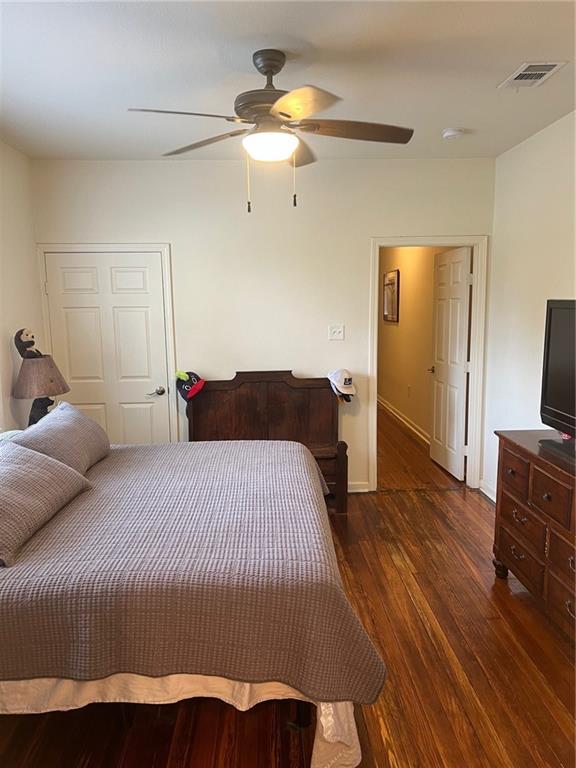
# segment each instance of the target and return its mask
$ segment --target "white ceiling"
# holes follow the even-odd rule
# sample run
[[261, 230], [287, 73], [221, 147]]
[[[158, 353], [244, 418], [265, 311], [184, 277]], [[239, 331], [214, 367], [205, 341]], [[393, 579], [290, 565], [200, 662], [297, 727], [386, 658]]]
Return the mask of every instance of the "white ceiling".
[[[308, 140], [320, 157], [355, 158], [491, 157], [499, 154], [574, 109], [574, 6], [572, 2], [404, 2], [142, 2], [2, 3], [1, 132], [5, 139], [31, 156], [101, 159], [157, 158], [166, 151], [233, 128], [228, 122], [200, 118], [126, 113], [129, 106], [231, 113], [234, 96], [241, 91], [261, 87], [264, 81], [251, 64], [251, 53], [262, 46], [285, 49], [289, 61], [275, 83], [286, 90], [309, 82], [340, 95], [343, 100], [322, 116], [376, 121], [414, 127], [416, 136], [404, 147], [317, 137]], [[525, 61], [566, 61], [570, 62], [541, 87], [521, 90], [497, 89], [498, 84]], [[241, 151], [238, 138], [196, 151], [193, 158], [239, 158]], [[439, 136], [444, 127], [463, 127], [471, 132], [458, 142], [447, 142]]]

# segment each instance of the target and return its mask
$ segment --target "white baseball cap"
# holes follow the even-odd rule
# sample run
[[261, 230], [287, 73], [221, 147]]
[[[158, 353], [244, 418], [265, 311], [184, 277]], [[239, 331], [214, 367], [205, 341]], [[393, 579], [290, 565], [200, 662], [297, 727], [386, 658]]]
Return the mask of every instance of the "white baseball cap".
[[332, 387], [340, 393], [348, 395], [356, 395], [356, 388], [353, 383], [352, 374], [346, 369], [337, 369], [328, 374], [328, 378], [332, 385]]

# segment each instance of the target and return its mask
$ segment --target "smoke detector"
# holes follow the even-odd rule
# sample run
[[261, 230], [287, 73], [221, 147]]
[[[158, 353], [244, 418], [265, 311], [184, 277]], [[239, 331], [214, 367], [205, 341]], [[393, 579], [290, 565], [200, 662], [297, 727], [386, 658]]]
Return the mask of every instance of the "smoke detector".
[[446, 128], [442, 130], [442, 138], [446, 140], [456, 140], [462, 138], [466, 133], [465, 129], [459, 128]]
[[498, 88], [506, 88], [535, 87], [540, 85], [562, 67], [567, 62], [542, 62], [538, 63], [524, 63], [512, 74], [499, 84]]

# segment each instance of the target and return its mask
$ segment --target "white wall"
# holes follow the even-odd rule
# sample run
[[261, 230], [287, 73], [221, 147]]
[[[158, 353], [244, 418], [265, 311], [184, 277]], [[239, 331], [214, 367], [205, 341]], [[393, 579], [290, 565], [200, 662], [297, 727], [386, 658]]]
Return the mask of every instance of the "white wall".
[[[298, 172], [299, 208], [291, 208], [291, 168], [259, 166], [253, 176], [253, 214], [245, 214], [244, 163], [195, 160], [131, 162], [34, 161], [34, 201], [37, 235], [39, 242], [168, 242], [172, 245], [177, 361], [179, 368], [196, 370], [208, 378], [231, 378], [236, 370], [292, 368], [299, 375], [324, 375], [334, 366], [352, 369], [358, 388], [358, 399], [341, 409], [341, 436], [349, 442], [351, 487], [366, 487], [368, 476], [368, 346], [370, 237], [487, 234], [491, 232], [494, 162], [488, 159], [456, 160], [321, 161]], [[328, 324], [341, 322], [346, 324], [345, 342], [327, 341]]]
[[574, 112], [497, 158], [496, 171], [493, 241], [488, 298], [488, 339], [486, 369], [485, 442], [483, 489], [493, 495], [496, 482], [497, 440], [493, 434], [494, 429], [524, 429], [543, 428], [539, 415], [541, 376], [546, 299], [562, 299], [575, 297], [574, 182]]
[[[426, 370], [433, 363], [433, 299], [434, 255], [447, 248], [415, 247], [382, 247], [380, 251], [379, 268], [378, 386], [378, 397], [397, 412], [423, 436], [429, 437], [432, 421], [430, 387], [430, 373]], [[395, 269], [400, 269], [400, 310], [398, 323], [384, 322], [383, 317], [383, 273]]]
[[30, 403], [26, 401], [16, 401], [11, 398], [12, 385], [20, 365], [20, 360], [13, 343], [13, 335], [20, 327], [28, 327], [37, 332], [40, 350], [42, 339], [42, 317], [40, 301], [40, 286], [32, 221], [29, 159], [0, 141], [0, 430], [26, 425]]

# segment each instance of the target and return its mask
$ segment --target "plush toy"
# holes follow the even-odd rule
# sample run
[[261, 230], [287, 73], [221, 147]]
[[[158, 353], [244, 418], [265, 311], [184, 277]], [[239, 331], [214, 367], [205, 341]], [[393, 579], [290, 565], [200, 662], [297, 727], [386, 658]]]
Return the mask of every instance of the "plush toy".
[[186, 401], [190, 400], [193, 397], [204, 387], [205, 381], [197, 374], [191, 371], [186, 372], [182, 371], [176, 371], [176, 381], [177, 389], [182, 398]]
[[27, 358], [41, 357], [42, 353], [37, 349], [35, 347], [35, 337], [33, 332], [28, 329], [24, 328], [18, 331], [15, 335], [14, 340], [15, 345], [22, 359]]
[[54, 400], [48, 397], [43, 397], [34, 399], [30, 412], [28, 426], [31, 426], [35, 424], [48, 414], [49, 408], [54, 405]]

